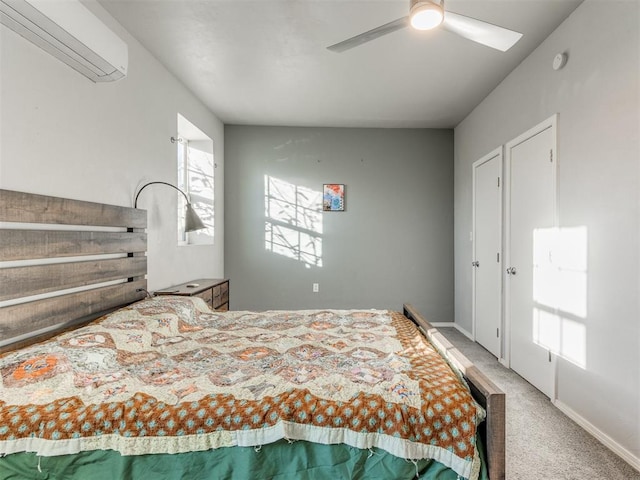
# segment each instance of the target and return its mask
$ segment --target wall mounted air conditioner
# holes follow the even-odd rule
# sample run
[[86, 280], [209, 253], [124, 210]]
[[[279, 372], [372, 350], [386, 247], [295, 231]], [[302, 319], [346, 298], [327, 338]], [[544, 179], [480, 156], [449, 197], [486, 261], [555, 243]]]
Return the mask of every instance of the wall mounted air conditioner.
[[128, 64], [128, 45], [113, 32], [78, 0], [0, 0], [0, 22], [59, 59], [95, 82], [102, 82], [118, 80], [126, 75]]

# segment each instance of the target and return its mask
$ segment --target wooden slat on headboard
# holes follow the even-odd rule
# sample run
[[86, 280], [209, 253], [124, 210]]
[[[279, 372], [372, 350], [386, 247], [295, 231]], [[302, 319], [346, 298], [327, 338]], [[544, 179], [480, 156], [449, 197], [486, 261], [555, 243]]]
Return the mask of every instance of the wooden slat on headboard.
[[68, 231], [42, 230], [8, 230], [2, 230], [2, 242], [0, 242], [0, 258], [4, 260], [20, 260], [42, 258], [52, 258], [82, 255], [110, 254], [119, 253], [142, 252], [146, 251], [146, 234], [142, 232]]
[[146, 257], [127, 257], [109, 259], [19, 267], [0, 269], [0, 284], [4, 286], [0, 290], [0, 301], [23, 297], [26, 290], [33, 295], [98, 283], [116, 280], [124, 278], [144, 277], [147, 271], [147, 264]]
[[119, 306], [127, 305], [144, 297], [144, 292], [135, 292], [139, 288], [146, 288], [146, 280], [140, 280], [133, 282], [113, 285], [11, 306], [3, 308], [0, 324], [0, 338], [16, 338], [45, 329], [52, 325], [69, 326], [84, 318], [105, 312]]
[[145, 229], [147, 224], [146, 211], [131, 208], [34, 194], [0, 189], [0, 221], [14, 222], [74, 225], [103, 226], [137, 228]]
[[[90, 320], [105, 312], [143, 298], [146, 294], [146, 211], [132, 208], [5, 190], [0, 190], [0, 222], [44, 225], [40, 230], [31, 226], [10, 228], [0, 224], [0, 262], [0, 298], [5, 305], [0, 308], [0, 352], [10, 350], [59, 331]], [[44, 224], [56, 226], [45, 230]]]

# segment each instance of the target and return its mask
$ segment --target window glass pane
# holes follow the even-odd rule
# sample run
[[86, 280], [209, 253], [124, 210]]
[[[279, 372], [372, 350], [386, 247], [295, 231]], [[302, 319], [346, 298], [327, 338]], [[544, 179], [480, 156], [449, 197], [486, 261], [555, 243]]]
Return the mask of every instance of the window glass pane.
[[[187, 164], [186, 163], [186, 142], [181, 139], [176, 143], [177, 147], [178, 171], [178, 187], [187, 194], [188, 190], [186, 179]], [[178, 239], [179, 243], [186, 243], [185, 222], [185, 218], [184, 214], [185, 208], [185, 200], [183, 196], [178, 193], [178, 216], [177, 214], [178, 222]]]
[[194, 244], [214, 244], [214, 177], [215, 165], [213, 153], [213, 141], [195, 126], [182, 116], [178, 115], [178, 129], [180, 140], [178, 144], [178, 185], [187, 195], [193, 208], [204, 224], [206, 228], [184, 234], [185, 198], [180, 199], [178, 207], [178, 221], [179, 227], [178, 234], [179, 244], [185, 245]]
[[213, 241], [214, 231], [214, 163], [212, 154], [200, 149], [200, 142], [189, 142], [188, 153], [188, 167], [187, 174], [189, 189], [189, 195], [194, 209], [205, 225], [207, 230], [202, 230], [192, 233], [201, 237], [210, 237]]

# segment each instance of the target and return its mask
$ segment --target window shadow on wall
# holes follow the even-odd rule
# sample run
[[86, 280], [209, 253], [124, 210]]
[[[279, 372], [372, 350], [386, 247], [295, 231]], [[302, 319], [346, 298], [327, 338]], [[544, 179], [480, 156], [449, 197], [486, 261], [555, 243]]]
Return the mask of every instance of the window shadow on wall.
[[322, 213], [321, 208], [322, 192], [288, 182], [265, 174], [264, 184], [265, 194], [265, 250], [302, 262], [308, 267], [322, 267]]

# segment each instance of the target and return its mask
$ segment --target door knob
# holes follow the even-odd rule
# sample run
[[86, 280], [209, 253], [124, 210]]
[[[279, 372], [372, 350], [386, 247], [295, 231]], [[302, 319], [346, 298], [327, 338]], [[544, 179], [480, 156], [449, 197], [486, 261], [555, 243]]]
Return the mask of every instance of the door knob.
[[515, 267], [511, 267], [506, 269], [506, 273], [509, 275], [516, 275], [516, 269]]
[[473, 261], [472, 264], [473, 267], [479, 267], [479, 261]]

